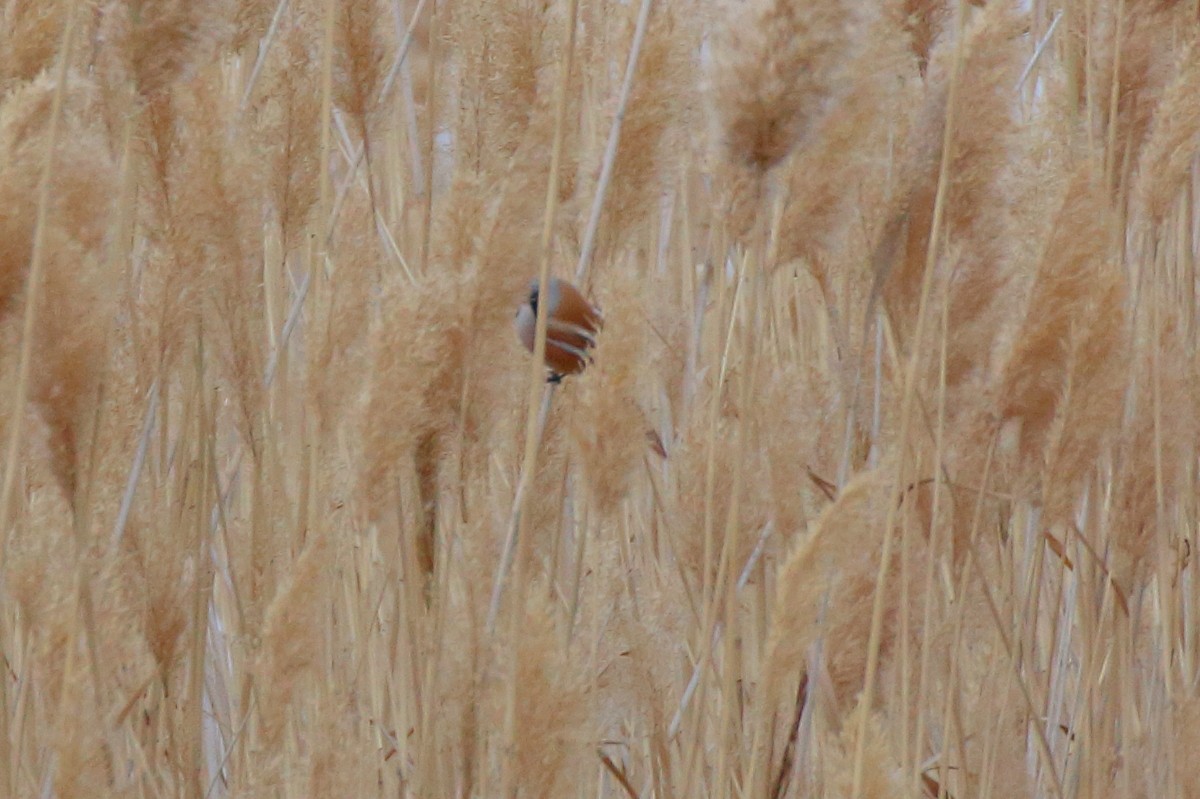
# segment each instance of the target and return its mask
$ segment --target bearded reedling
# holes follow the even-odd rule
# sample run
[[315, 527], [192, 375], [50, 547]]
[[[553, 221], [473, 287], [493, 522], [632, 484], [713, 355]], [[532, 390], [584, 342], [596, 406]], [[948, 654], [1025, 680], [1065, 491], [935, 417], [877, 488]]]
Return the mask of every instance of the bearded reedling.
[[531, 282], [528, 298], [517, 311], [515, 325], [519, 339], [529, 352], [534, 351], [537, 310], [539, 302], [546, 302], [547, 324], [545, 363], [551, 373], [547, 382], [559, 383], [563, 377], [581, 372], [592, 360], [590, 352], [596, 345], [596, 336], [602, 327], [603, 316], [572, 284], [556, 278], [550, 278], [547, 292], [541, 292], [536, 278]]

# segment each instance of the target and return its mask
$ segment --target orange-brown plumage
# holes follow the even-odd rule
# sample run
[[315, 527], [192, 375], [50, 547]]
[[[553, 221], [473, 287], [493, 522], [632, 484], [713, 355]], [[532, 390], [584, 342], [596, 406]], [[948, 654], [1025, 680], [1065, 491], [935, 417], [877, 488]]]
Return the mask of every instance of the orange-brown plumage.
[[552, 277], [547, 292], [541, 292], [536, 279], [531, 283], [529, 296], [517, 311], [516, 326], [519, 339], [530, 353], [534, 349], [538, 303], [546, 301], [547, 323], [547, 336], [545, 354], [545, 364], [551, 371], [553, 380], [582, 371], [591, 360], [590, 351], [595, 345], [595, 337], [602, 325], [602, 315], [572, 284]]

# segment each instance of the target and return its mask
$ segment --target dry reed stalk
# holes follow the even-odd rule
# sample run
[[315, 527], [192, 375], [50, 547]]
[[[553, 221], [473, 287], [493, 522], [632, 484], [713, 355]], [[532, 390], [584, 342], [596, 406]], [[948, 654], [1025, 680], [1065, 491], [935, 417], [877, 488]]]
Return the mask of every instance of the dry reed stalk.
[[[504, 549], [495, 577], [486, 623], [487, 632], [492, 634], [509, 566], [515, 565], [512, 579], [516, 589], [515, 596], [510, 596], [513, 641], [507, 662], [517, 669], [526, 658], [520, 650], [522, 640], [529, 640], [519, 632], [521, 618], [529, 610], [527, 586], [532, 551], [530, 504], [528, 498], [528, 488], [538, 468], [539, 444], [553, 397], [554, 384], [545, 383], [544, 370], [548, 314], [548, 302], [538, 303], [535, 319], [534, 345], [528, 371], [527, 411], [519, 481], [516, 486]], [[578, 4], [571, 0], [565, 22], [566, 32], [555, 102], [555, 112], [551, 156], [546, 184], [537, 286], [546, 287], [551, 276], [552, 240], [558, 201], [559, 176], [562, 160], [569, 83], [574, 62]], [[522, 728], [516, 710], [523, 705], [517, 693], [522, 681], [513, 678], [511, 686], [505, 693], [503, 743], [512, 755], [503, 758], [499, 783], [505, 795], [519, 784], [520, 775], [529, 774], [522, 766], [518, 743]], [[549, 776], [552, 781], [556, 775], [551, 770]], [[541, 790], [546, 793], [552, 782]]]
[[[622, 121], [620, 139], [611, 175], [611, 187], [605, 202], [600, 228], [597, 260], [604, 262], [627, 248], [630, 241], [655, 220], [655, 212], [666, 187], [672, 187], [686, 161], [676, 156], [690, 145], [681, 134], [698, 122], [694, 84], [689, 73], [691, 55], [698, 38], [697, 26], [674, 2], [661, 2], [651, 9]], [[580, 188], [583, 196], [594, 193], [586, 178]], [[593, 58], [608, 59], [608, 49], [593, 54]], [[594, 124], [603, 125], [607, 115], [601, 113]], [[637, 34], [636, 22], [631, 33]]]
[[582, 240], [579, 257], [574, 276], [575, 283], [586, 286], [589, 271], [592, 267], [600, 223], [614, 172], [622, 136], [624, 122], [638, 73], [638, 68], [653, 6], [653, 0], [641, 0], [633, 37], [630, 43], [622, 83], [616, 101], [616, 109], [609, 129], [599, 174]]
[[236, 0], [230, 16], [230, 21], [233, 31], [229, 41], [229, 48], [234, 51], [241, 51], [251, 45], [257, 44], [260, 38], [266, 38], [267, 43], [271, 42], [269, 30], [275, 18], [283, 11], [290, 0]]
[[[680, 443], [670, 454], [675, 495], [672, 526], [678, 530], [674, 553], [690, 587], [700, 593], [715, 580], [717, 568], [715, 537], [718, 526], [730, 519], [731, 509], [737, 504], [736, 538], [730, 542], [730, 557], [734, 563], [746, 563], [760, 531], [769, 519], [769, 482], [754, 480], [735, 487], [733, 479], [734, 470], [741, 468], [752, 474], [760, 474], [766, 465], [760, 453], [749, 451], [743, 455], [736, 451], [735, 418], [733, 409], [728, 406], [714, 413], [715, 420], [698, 413], [679, 431]], [[721, 400], [713, 398], [707, 401], [720, 406]], [[746, 461], [740, 467], [736, 465], [739, 460]]]
[[[867, 705], [859, 703], [847, 715], [846, 721], [830, 750], [828, 759], [821, 763], [823, 795], [831, 797], [877, 797], [897, 796], [904, 794], [900, 763], [891, 743], [884, 720], [878, 715], [859, 721], [868, 711]], [[857, 789], [850, 783], [853, 772], [853, 756], [859, 747], [856, 737], [860, 735], [868, 736], [862, 747], [866, 753], [868, 771]]]
[[[935, 268], [939, 254], [947, 197], [950, 184], [949, 175], [956, 124], [961, 77], [965, 60], [964, 10], [961, 4], [956, 8], [956, 28], [958, 32], [946, 94], [940, 161], [930, 214], [931, 218], [927, 249], [912, 340], [919, 343], [923, 338]], [[884, 526], [885, 532], [875, 586], [864, 682], [864, 702], [868, 707], [873, 701], [883, 631], [882, 627], [893, 537], [887, 534], [894, 528], [896, 508], [889, 505]], [[898, 494], [908, 479], [915, 479], [915, 469], [911, 469], [910, 452], [914, 407], [918, 390], [917, 375], [922, 353], [918, 347], [914, 347], [905, 367], [898, 436], [899, 454], [892, 485], [893, 494]], [[864, 714], [855, 752], [852, 785], [856, 795], [862, 786], [866, 740], [865, 726], [868, 718]]]
[[1172, 48], [1162, 46], [1163, 42], [1174, 42], [1181, 22], [1180, 9], [1153, 3], [1126, 2], [1099, 7], [1094, 23], [1088, 91], [1095, 106], [1092, 116], [1097, 129], [1095, 135], [1103, 144], [1105, 155], [1105, 172], [1111, 189], [1116, 192], [1144, 144], [1165, 85], [1170, 77]]

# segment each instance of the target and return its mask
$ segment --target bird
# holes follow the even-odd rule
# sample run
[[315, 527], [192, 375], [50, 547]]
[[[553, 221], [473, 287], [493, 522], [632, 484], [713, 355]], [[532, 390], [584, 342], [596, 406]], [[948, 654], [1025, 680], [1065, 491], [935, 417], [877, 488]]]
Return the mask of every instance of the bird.
[[538, 278], [531, 280], [527, 299], [519, 307], [516, 314], [515, 325], [518, 338], [528, 351], [534, 352], [537, 313], [540, 301], [546, 303], [547, 323], [545, 363], [550, 372], [547, 382], [560, 383], [564, 376], [577, 374], [593, 361], [590, 352], [596, 345], [596, 337], [603, 325], [603, 314], [588, 301], [576, 287], [564, 280], [551, 278], [546, 292], [541, 293]]

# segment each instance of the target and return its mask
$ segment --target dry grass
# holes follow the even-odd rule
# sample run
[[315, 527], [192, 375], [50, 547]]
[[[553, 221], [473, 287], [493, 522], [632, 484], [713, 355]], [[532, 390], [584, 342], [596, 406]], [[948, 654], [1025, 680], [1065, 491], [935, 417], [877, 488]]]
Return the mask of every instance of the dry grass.
[[[1200, 725], [1200, 583], [1196, 575], [1200, 448], [1196, 249], [1200, 50], [1194, 4], [1133, 0], [1064, 4], [922, 0], [599, 3], [594, 0], [8, 1], [0, 15], [0, 796], [818, 797], [1195, 797]], [[546, 392], [512, 329], [512, 316], [540, 265], [581, 284], [606, 314], [594, 366]]]

